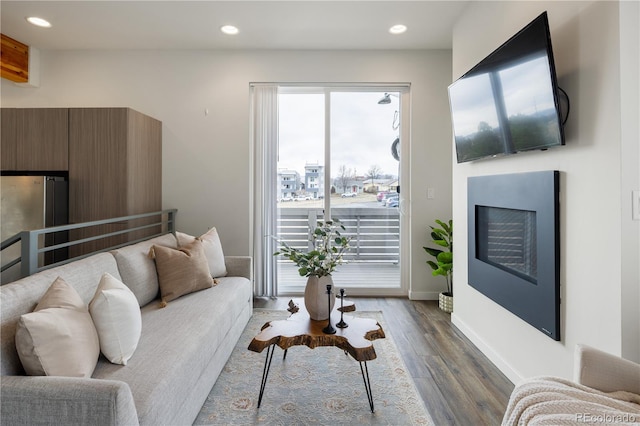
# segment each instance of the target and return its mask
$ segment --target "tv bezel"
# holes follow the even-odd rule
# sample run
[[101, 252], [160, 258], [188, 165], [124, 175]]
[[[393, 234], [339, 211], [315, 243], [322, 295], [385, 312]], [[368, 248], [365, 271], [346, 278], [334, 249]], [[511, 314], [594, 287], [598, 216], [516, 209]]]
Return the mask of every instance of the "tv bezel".
[[[490, 158], [495, 158], [528, 151], [542, 150], [543, 151], [549, 148], [565, 145], [564, 122], [562, 116], [560, 100], [560, 88], [558, 83], [547, 12], [544, 11], [520, 30], [465, 73], [448, 86], [449, 101], [454, 143], [456, 150], [457, 163], [461, 163]], [[555, 114], [560, 135], [560, 142], [555, 144], [550, 144], [524, 149], [516, 149], [512, 151], [503, 151], [479, 156], [462, 160], [460, 158], [454, 123], [454, 111], [451, 99], [451, 89], [459, 82], [476, 74], [479, 69], [486, 68], [498, 54], [529, 30], [533, 26], [537, 24], [540, 20], [543, 22], [546, 36], [545, 48], [549, 66], [549, 75], [551, 83]]]

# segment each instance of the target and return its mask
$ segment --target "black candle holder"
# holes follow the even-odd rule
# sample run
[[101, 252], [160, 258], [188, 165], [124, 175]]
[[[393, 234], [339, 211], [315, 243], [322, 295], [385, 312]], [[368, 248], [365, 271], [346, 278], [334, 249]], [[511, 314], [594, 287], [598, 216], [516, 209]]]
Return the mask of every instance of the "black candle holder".
[[332, 286], [331, 284], [327, 284], [326, 289], [327, 287], [328, 303], [328, 324], [322, 331], [326, 334], [334, 334], [336, 333], [336, 329], [331, 325], [331, 302]]
[[340, 289], [340, 296], [339, 296], [341, 300], [341, 310], [340, 308], [341, 314], [340, 320], [336, 325], [336, 327], [340, 328], [344, 328], [348, 327], [348, 325], [343, 319], [343, 304], [345, 295], [345, 291], [344, 289]]

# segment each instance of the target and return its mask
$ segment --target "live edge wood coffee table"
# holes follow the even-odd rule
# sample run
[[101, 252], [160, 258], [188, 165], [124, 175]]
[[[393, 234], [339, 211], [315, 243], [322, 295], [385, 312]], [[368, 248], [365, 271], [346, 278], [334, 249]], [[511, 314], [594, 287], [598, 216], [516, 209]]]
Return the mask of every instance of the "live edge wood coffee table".
[[[297, 304], [291, 301], [289, 311], [293, 313], [288, 319], [268, 322], [263, 326], [261, 331], [251, 342], [248, 349], [252, 351], [261, 353], [266, 347], [267, 351], [258, 401], [259, 409], [267, 381], [273, 355], [276, 345], [284, 350], [283, 362], [286, 358], [288, 347], [304, 345], [312, 349], [319, 346], [333, 346], [343, 350], [354, 358], [359, 363], [371, 412], [375, 411], [374, 406], [368, 370], [367, 362], [377, 358], [372, 342], [373, 340], [386, 337], [382, 328], [374, 319], [355, 317], [348, 315], [344, 315], [344, 321], [349, 325], [345, 328], [336, 328], [336, 334], [327, 334], [322, 331], [328, 324], [327, 320], [321, 321], [311, 320], [304, 307], [303, 301], [299, 300]], [[331, 315], [331, 324], [335, 326], [341, 320], [341, 308], [336, 308]], [[355, 311], [355, 304], [345, 302], [342, 313]]]

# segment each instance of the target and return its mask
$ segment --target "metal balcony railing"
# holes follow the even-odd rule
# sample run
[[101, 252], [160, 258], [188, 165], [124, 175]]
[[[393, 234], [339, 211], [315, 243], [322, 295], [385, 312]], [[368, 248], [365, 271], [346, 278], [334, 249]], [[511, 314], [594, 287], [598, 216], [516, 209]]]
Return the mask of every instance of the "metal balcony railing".
[[[18, 243], [21, 245], [20, 256], [5, 263], [4, 255], [0, 272], [4, 272], [20, 263], [20, 273], [17, 278], [25, 277], [40, 271], [65, 264], [94, 254], [111, 250], [168, 233], [175, 233], [177, 208], [160, 211], [82, 223], [59, 226], [21, 232], [7, 239], [0, 244], [0, 252]], [[59, 244], [45, 245], [43, 237], [56, 233], [68, 233], [67, 241]], [[44, 256], [61, 250], [65, 250], [70, 253], [64, 260], [45, 262]]]
[[[383, 262], [398, 263], [400, 252], [400, 217], [397, 209], [370, 208], [359, 207], [361, 208], [332, 208], [332, 219], [339, 219], [346, 229], [342, 234], [351, 238], [351, 249], [345, 254], [344, 259], [350, 262]], [[277, 226], [278, 234], [278, 239], [296, 248], [307, 250], [312, 249], [309, 236], [310, 230], [315, 228], [317, 222], [323, 220], [323, 208], [279, 208]]]

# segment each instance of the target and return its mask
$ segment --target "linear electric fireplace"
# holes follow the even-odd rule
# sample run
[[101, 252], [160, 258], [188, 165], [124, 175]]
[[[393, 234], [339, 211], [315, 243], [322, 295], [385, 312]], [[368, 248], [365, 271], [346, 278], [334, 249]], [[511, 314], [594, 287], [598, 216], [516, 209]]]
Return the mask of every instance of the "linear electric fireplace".
[[469, 258], [468, 279], [471, 286], [555, 340], [560, 340], [559, 245], [559, 171], [554, 171], [537, 172], [474, 177], [468, 177], [468, 244]]

